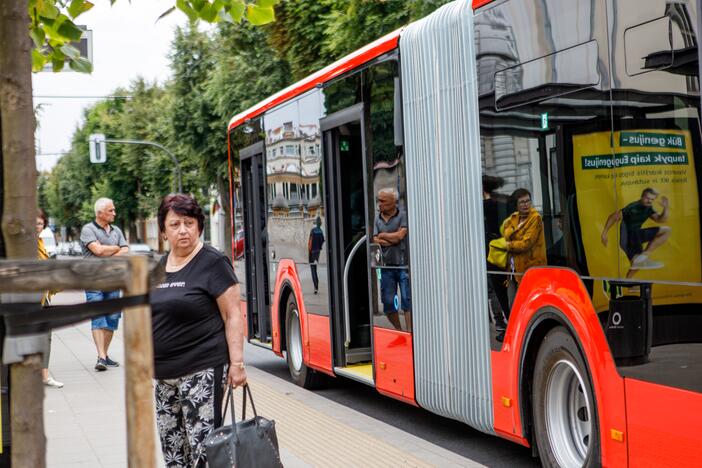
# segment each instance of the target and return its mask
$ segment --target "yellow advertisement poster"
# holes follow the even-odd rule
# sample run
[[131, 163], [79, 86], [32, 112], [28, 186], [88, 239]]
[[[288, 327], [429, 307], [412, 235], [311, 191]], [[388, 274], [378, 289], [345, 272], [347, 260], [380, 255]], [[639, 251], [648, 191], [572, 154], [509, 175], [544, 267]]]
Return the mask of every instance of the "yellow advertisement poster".
[[[677, 282], [700, 282], [702, 277], [698, 187], [694, 164], [694, 153], [690, 132], [683, 130], [640, 130], [605, 131], [573, 136], [574, 173], [582, 241], [590, 276], [604, 278], [626, 278], [634, 280]], [[702, 302], [702, 295], [697, 288], [656, 284], [652, 289], [654, 304], [672, 304]], [[597, 310], [607, 309], [608, 300], [601, 288], [595, 288], [594, 304]]]

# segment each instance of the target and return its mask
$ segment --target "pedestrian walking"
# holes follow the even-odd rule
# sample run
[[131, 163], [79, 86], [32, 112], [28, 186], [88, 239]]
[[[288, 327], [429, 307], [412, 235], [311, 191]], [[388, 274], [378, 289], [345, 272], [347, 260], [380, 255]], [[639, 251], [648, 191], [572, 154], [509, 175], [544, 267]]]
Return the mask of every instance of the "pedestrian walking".
[[321, 226], [321, 218], [317, 217], [315, 220], [315, 226], [311, 229], [308, 241], [308, 257], [314, 288], [314, 294], [318, 294], [319, 282], [317, 268], [322, 247], [325, 241], [324, 235]]
[[[115, 220], [116, 212], [113, 201], [108, 198], [99, 198], [94, 204], [95, 220], [83, 226], [80, 237], [81, 244], [84, 258], [108, 257], [128, 254], [129, 250], [127, 242], [121, 230], [112, 224]], [[95, 367], [95, 371], [104, 371], [111, 367], [118, 367], [119, 363], [111, 359], [107, 353], [114, 333], [118, 328], [121, 312], [115, 313], [93, 319], [91, 323], [92, 334], [98, 355]], [[102, 291], [86, 290], [86, 302], [96, 302], [120, 297], [120, 291]]]
[[[49, 256], [43, 240], [40, 236], [41, 232], [47, 227], [48, 221], [47, 214], [39, 207], [36, 220], [37, 248], [37, 255], [40, 260], [48, 260]], [[49, 344], [43, 357], [42, 376], [44, 385], [55, 388], [62, 388], [64, 384], [54, 379], [49, 373], [48, 366], [49, 366], [51, 346], [51, 330], [48, 333], [48, 342]], [[50, 300], [55, 291], [47, 291], [42, 298], [41, 302], [44, 307], [50, 305]]]
[[226, 385], [239, 386], [247, 382], [243, 359], [243, 320], [239, 305], [240, 299], [238, 281], [230, 260], [211, 246], [204, 245], [200, 239], [204, 226], [204, 216], [201, 208], [191, 196], [173, 193], [163, 199], [158, 211], [158, 223], [162, 236], [169, 242], [170, 252], [161, 260], [166, 272], [166, 279], [151, 292], [152, 321], [156, 386], [155, 390], [157, 422], [165, 464], [169, 467], [205, 467], [207, 463], [203, 442], [206, 436], [221, 425], [222, 401]]

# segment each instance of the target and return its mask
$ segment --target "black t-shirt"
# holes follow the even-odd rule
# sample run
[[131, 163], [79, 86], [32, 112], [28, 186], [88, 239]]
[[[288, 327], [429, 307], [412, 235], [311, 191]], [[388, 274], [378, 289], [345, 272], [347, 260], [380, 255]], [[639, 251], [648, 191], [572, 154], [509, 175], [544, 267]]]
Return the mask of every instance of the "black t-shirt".
[[[177, 272], [167, 273], [165, 281], [154, 289], [149, 296], [151, 301], [155, 370], [155, 378], [160, 379], [176, 378], [227, 363], [229, 360], [223, 320], [215, 300], [231, 286], [238, 282], [229, 259], [212, 247], [205, 245], [186, 266]], [[165, 263], [168, 256], [164, 256], [161, 262]]]

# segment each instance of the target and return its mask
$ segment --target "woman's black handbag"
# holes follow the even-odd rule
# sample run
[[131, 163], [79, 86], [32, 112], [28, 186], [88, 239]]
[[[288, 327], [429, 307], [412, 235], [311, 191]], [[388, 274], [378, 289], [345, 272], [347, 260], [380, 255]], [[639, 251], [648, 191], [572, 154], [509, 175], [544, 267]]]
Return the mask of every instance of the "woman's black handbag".
[[[236, 422], [234, 406], [233, 389], [229, 388], [222, 419], [226, 413], [227, 405], [231, 403], [232, 424], [218, 428], [205, 438], [204, 443], [207, 456], [208, 466], [212, 468], [230, 468], [234, 466], [238, 468], [278, 468], [283, 466], [280, 460], [278, 443], [274, 421], [257, 415], [249, 385], [244, 385], [242, 420]], [[254, 418], [246, 420], [247, 395], [251, 402]]]

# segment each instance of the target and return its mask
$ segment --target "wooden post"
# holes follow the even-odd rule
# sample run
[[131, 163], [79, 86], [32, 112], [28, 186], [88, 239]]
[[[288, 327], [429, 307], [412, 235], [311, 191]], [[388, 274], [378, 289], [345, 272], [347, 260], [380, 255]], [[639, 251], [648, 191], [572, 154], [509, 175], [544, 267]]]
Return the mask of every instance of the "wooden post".
[[24, 358], [23, 362], [10, 365], [11, 393], [11, 424], [12, 442], [11, 457], [13, 466], [44, 468], [46, 464], [46, 455], [45, 451], [46, 441], [43, 422], [43, 410], [44, 388], [41, 376], [42, 360], [41, 354], [33, 354]]
[[[132, 468], [155, 468], [156, 463], [155, 428], [154, 422], [155, 406], [152, 382], [153, 376], [153, 353], [151, 311], [149, 306], [140, 306], [127, 309], [124, 315], [124, 343], [126, 366], [125, 372], [126, 398], [128, 465]], [[130, 257], [130, 277], [128, 281], [127, 295], [147, 294], [149, 289], [147, 258], [138, 256]]]

